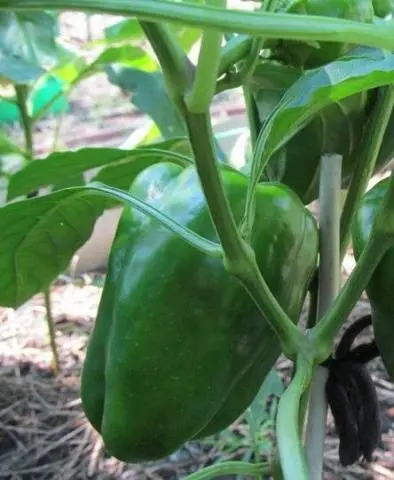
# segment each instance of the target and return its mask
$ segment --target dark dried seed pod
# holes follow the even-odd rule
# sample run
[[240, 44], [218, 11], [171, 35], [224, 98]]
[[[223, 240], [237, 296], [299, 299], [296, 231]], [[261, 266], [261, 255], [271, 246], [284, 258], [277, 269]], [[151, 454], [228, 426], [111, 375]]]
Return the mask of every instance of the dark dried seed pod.
[[358, 432], [357, 423], [347, 391], [343, 385], [338, 380], [335, 376], [330, 373], [326, 385], [326, 394], [328, 403], [334, 419], [336, 429], [339, 439], [339, 457], [341, 465], [346, 466], [350, 465], [357, 461], [361, 455]]
[[367, 461], [371, 461], [373, 452], [377, 447], [381, 440], [381, 424], [379, 410], [379, 404], [377, 394], [371, 377], [367, 369], [362, 364], [351, 362], [344, 362], [342, 367], [346, 368], [356, 385], [358, 390], [358, 398], [362, 399], [361, 407], [356, 413], [358, 427], [360, 447], [363, 456]]

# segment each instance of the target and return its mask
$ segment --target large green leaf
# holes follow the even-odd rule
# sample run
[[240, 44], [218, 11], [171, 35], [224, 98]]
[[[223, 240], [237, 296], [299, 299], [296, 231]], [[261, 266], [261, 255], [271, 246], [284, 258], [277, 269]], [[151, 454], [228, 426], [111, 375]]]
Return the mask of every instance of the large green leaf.
[[124, 203], [152, 217], [197, 248], [208, 254], [218, 257], [222, 254], [220, 244], [207, 240], [174, 221], [169, 217], [151, 206], [124, 191], [97, 183], [84, 187], [74, 187], [62, 190], [43, 196], [8, 204], [0, 208], [0, 272], [0, 305], [16, 308], [35, 294], [45, 289], [67, 266], [75, 251], [89, 239], [96, 220], [101, 214], [108, 200]]
[[252, 179], [250, 186], [249, 199], [252, 192], [271, 156], [289, 141], [298, 132], [319, 112], [326, 106], [357, 93], [389, 84], [394, 81], [394, 54], [377, 49], [367, 48], [359, 48], [351, 54], [323, 67], [308, 72], [292, 85], [286, 92], [266, 120], [260, 133], [256, 146], [251, 175]]
[[85, 190], [75, 189], [62, 190], [47, 196], [40, 197], [9, 204], [0, 208], [0, 305], [14, 308], [19, 306], [35, 294], [45, 289], [68, 265], [75, 251], [88, 240], [92, 232], [97, 217], [102, 213], [105, 199], [97, 197], [87, 198]]
[[137, 108], [151, 117], [160, 130], [164, 138], [168, 138], [176, 136], [181, 136], [185, 135], [185, 128], [181, 117], [178, 111], [168, 95], [165, 85], [163, 76], [161, 72], [152, 72], [150, 73], [133, 68], [124, 68], [120, 66], [114, 66], [106, 69], [110, 82], [131, 93], [131, 101]]
[[111, 64], [119, 64], [125, 66], [132, 66], [136, 68], [143, 68], [149, 71], [155, 71], [158, 67], [158, 63], [148, 56], [141, 48], [128, 45], [120, 45], [108, 47], [101, 51], [97, 51], [96, 56], [90, 56], [89, 62], [79, 55], [75, 55], [74, 58], [55, 67], [50, 73], [69, 85], [73, 85], [85, 78], [96, 73]]
[[7, 54], [0, 50], [0, 83], [7, 85], [8, 84], [18, 84], [20, 85], [27, 84], [38, 79], [41, 75], [45, 73], [45, 69], [27, 60], [15, 58], [8, 54]]
[[48, 68], [54, 64], [58, 58], [58, 49], [55, 40], [57, 33], [57, 22], [56, 17], [52, 14], [41, 11], [42, 12], [0, 12], [0, 75], [11, 82], [19, 84], [25, 84], [35, 80]]
[[[186, 141], [182, 137], [171, 141], [154, 144], [147, 147], [142, 147], [132, 150], [125, 150], [113, 148], [84, 148], [74, 151], [53, 153], [44, 159], [30, 163], [11, 177], [8, 189], [8, 199], [10, 200], [45, 186], [49, 186], [65, 182], [67, 178], [74, 177], [87, 171], [106, 165], [119, 165], [122, 172], [120, 176], [115, 172], [114, 176], [115, 180], [111, 182], [111, 176], [101, 176], [100, 180], [114, 186], [127, 189], [134, 178], [139, 172], [151, 164], [160, 162], [164, 160], [176, 162], [183, 165], [187, 164], [187, 159], [180, 155], [175, 156], [174, 152], [182, 147]], [[123, 165], [127, 165], [126, 170], [121, 169]]]

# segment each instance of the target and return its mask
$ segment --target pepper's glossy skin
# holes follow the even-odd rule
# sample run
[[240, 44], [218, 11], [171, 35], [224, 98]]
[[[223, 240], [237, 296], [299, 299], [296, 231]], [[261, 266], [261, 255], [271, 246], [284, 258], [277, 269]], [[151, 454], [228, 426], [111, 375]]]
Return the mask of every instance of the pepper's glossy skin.
[[[90, 338], [86, 356], [83, 366], [81, 384], [81, 397], [84, 410], [91, 424], [99, 431], [101, 427], [105, 394], [105, 370], [107, 345], [112, 326], [112, 312], [118, 287], [119, 276], [126, 257], [130, 255], [133, 244], [130, 239], [136, 236], [148, 218], [136, 210], [126, 207], [121, 216], [112, 246], [109, 259], [106, 279], [93, 331]], [[158, 163], [140, 173], [134, 181], [130, 192], [151, 205], [158, 202], [166, 185], [183, 170], [180, 166], [170, 163]]]
[[[99, 362], [104, 370], [101, 394], [95, 396], [99, 406], [84, 405], [87, 416], [100, 432], [109, 453], [124, 461], [137, 462], [161, 458], [176, 450], [187, 440], [222, 429], [238, 417], [253, 399], [280, 352], [276, 337], [267, 322], [238, 280], [227, 272], [220, 260], [202, 254], [156, 221], [147, 217], [142, 228], [130, 230], [129, 245], [122, 257], [122, 267], [115, 279], [116, 298], [106, 312], [100, 307], [98, 319], [109, 326], [104, 340], [93, 333], [86, 362]], [[272, 183], [258, 185], [256, 199], [256, 220], [252, 238], [258, 264], [273, 293], [294, 322], [298, 320], [309, 282], [316, 265], [318, 237], [315, 221], [296, 196], [286, 186]], [[190, 166], [165, 188], [157, 205], [165, 213], [184, 225], [209, 239], [217, 239], [195, 169]], [[224, 170], [222, 176], [225, 190], [237, 222], [242, 219], [247, 183], [244, 175]], [[83, 381], [91, 383], [86, 365]], [[86, 382], [85, 391], [89, 397], [89, 386]]]
[[[371, 304], [373, 328], [377, 347], [390, 377], [394, 380], [394, 351], [393, 347], [394, 325], [394, 304], [393, 300], [394, 284], [394, 247], [391, 247], [379, 264], [372, 277], [366, 289]], [[367, 192], [363, 198], [356, 216], [353, 229], [353, 244], [356, 258], [359, 258], [367, 242], [372, 230], [375, 217], [386, 192], [389, 179], [384, 179]]]
[[394, 0], [373, 0], [373, 3], [375, 14], [376, 15], [383, 18], [389, 15], [394, 13]]

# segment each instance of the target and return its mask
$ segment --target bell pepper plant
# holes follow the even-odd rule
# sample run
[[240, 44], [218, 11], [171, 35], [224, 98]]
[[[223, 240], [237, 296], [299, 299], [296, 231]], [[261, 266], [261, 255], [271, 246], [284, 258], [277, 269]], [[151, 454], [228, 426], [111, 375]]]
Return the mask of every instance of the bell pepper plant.
[[[182, 136], [132, 149], [82, 149], [76, 152], [60, 152], [28, 166], [9, 180], [9, 202], [0, 208], [0, 304], [15, 307], [48, 286], [66, 267], [73, 253], [90, 237], [95, 221], [106, 208], [122, 203], [124, 207], [110, 255], [107, 274], [95, 324], [88, 345], [81, 378], [81, 398], [86, 417], [102, 437], [109, 454], [129, 463], [156, 460], [171, 454], [189, 440], [205, 438], [226, 428], [249, 407], [281, 353], [295, 365], [291, 381], [280, 398], [276, 420], [276, 454], [271, 458], [254, 458], [253, 462], [225, 462], [190, 475], [190, 480], [234, 473], [259, 478], [269, 474], [289, 480], [322, 479], [327, 406], [331, 409], [340, 441], [338, 456], [343, 466], [371, 457], [380, 440], [379, 407], [375, 389], [365, 364], [380, 355], [389, 375], [394, 379], [393, 325], [391, 296], [394, 250], [394, 176], [389, 177], [367, 192], [370, 177], [381, 170], [394, 155], [394, 33], [391, 2], [366, 0], [263, 0], [251, 11], [228, 8], [226, 0], [177, 1], [167, 0], [0, 0], [0, 14], [66, 10], [122, 15], [136, 24], [150, 45], [160, 66], [166, 96], [181, 125]], [[249, 126], [249, 151], [242, 168], [236, 169], [218, 151], [209, 110], [217, 93], [241, 87]], [[33, 189], [55, 184], [56, 168], [78, 175], [93, 167], [103, 167], [88, 185], [72, 184], [32, 198], [26, 195]], [[371, 315], [353, 322], [342, 335], [337, 346], [337, 334], [365, 289], [371, 304]], [[179, 26], [201, 30], [198, 59], [193, 62], [180, 41]], [[342, 287], [341, 264], [352, 241], [358, 263]], [[352, 346], [359, 333], [372, 324], [374, 337], [370, 343]], [[316, 198], [321, 203], [318, 223], [307, 207]], [[309, 298], [307, 323], [300, 322], [301, 310]], [[129, 62], [142, 51], [132, 48], [125, 51]]]

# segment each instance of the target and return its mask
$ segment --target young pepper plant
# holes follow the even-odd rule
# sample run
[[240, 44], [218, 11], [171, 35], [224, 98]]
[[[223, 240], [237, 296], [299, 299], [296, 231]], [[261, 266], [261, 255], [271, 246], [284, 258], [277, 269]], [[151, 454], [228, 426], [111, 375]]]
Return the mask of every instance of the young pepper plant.
[[[328, 12], [327, 17], [309, 15], [307, 1], [286, 3], [264, 2], [260, 11], [246, 12], [227, 9], [224, 0], [207, 2], [203, 5], [167, 1], [83, 0], [58, 1], [44, 0], [0, 0], [0, 9], [69, 9], [137, 16], [161, 66], [168, 90], [185, 123], [198, 176], [218, 238], [217, 242], [211, 241], [180, 225], [157, 208], [113, 187], [98, 184], [56, 192], [59, 200], [65, 196], [91, 197], [105, 195], [123, 202], [159, 221], [196, 248], [213, 258], [221, 259], [227, 272], [238, 279], [262, 313], [279, 340], [283, 353], [295, 362], [295, 373], [279, 404], [277, 423], [277, 438], [280, 468], [285, 479], [321, 479], [326, 402], [325, 397], [326, 372], [320, 365], [331, 356], [336, 333], [351, 311], [387, 252], [394, 244], [393, 210], [394, 178], [390, 179], [376, 216], [373, 230], [362, 250], [355, 269], [339, 293], [340, 263], [349, 241], [349, 229], [385, 141], [394, 102], [393, 83], [394, 73], [394, 35], [389, 20], [374, 25], [373, 4], [367, 2], [372, 17], [338, 19]], [[364, 140], [348, 153], [354, 167], [344, 208], [341, 213], [338, 198], [344, 180], [341, 173], [345, 155], [338, 155], [336, 142], [323, 138], [322, 155], [319, 163], [321, 212], [320, 233], [321, 243], [318, 270], [317, 309], [311, 313], [308, 328], [305, 332], [289, 317], [273, 294], [259, 268], [251, 240], [255, 226], [256, 190], [276, 154], [282, 156], [275, 159], [280, 165], [277, 182], [286, 170], [286, 145], [316, 118], [325, 118], [326, 107], [362, 93], [369, 96], [365, 109], [367, 119]], [[245, 91], [254, 148], [242, 223], [236, 222], [225, 191], [221, 169], [214, 146], [209, 110], [214, 94], [227, 86], [243, 85]], [[328, 43], [344, 43], [343, 56], [304, 73], [305, 63], [298, 63], [299, 77], [275, 102], [262, 122], [259, 116], [257, 101], [252, 88], [258, 66], [277, 61], [283, 48], [277, 39], [299, 42], [301, 58], [309, 48], [326, 49]], [[183, 22], [203, 29], [199, 58], [196, 65], [192, 64], [164, 22]], [[267, 471], [267, 465], [240, 463], [219, 465], [192, 475], [192, 479], [233, 472], [260, 477]], [[243, 34], [223, 47], [223, 32]], [[363, 46], [352, 50], [355, 43]], [[304, 427], [307, 436], [303, 442]]]

